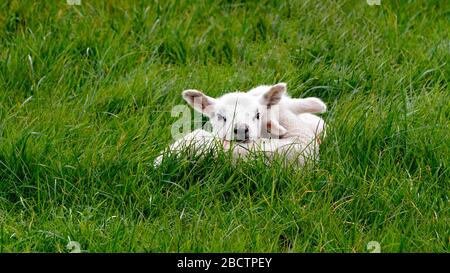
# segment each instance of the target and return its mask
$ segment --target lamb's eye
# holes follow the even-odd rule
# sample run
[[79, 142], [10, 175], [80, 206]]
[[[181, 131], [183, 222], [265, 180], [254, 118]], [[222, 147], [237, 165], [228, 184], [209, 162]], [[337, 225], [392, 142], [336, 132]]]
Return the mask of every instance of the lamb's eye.
[[226, 122], [226, 118], [223, 116], [219, 114], [216, 116], [218, 116], [218, 120], [224, 120], [222, 121]]
[[258, 112], [257, 111], [256, 118], [257, 119], [259, 120], [260, 118], [260, 113]]

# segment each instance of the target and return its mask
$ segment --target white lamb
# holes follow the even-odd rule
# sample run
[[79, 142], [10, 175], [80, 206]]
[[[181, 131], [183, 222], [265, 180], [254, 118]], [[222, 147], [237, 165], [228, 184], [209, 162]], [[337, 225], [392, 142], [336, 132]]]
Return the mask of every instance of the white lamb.
[[[182, 94], [184, 99], [195, 109], [210, 118], [210, 122], [212, 126], [212, 133], [204, 130], [196, 130], [172, 144], [167, 152], [179, 152], [188, 146], [198, 153], [217, 148], [217, 144], [226, 150], [231, 149], [236, 157], [246, 157], [254, 152], [262, 152], [271, 158], [277, 154], [282, 154], [286, 159], [291, 160], [297, 159], [299, 163], [303, 164], [305, 159], [318, 155], [318, 135], [323, 131], [324, 123], [320, 117], [310, 114], [304, 114], [305, 111], [314, 112], [323, 112], [326, 108], [324, 103], [317, 98], [297, 99], [289, 98], [286, 93], [286, 85], [282, 83], [272, 86], [260, 86], [247, 92], [236, 92], [228, 93], [216, 99], [208, 96], [197, 90], [185, 90]], [[163, 153], [155, 161], [155, 166], [159, 165], [163, 158]], [[268, 138], [267, 131], [273, 136], [278, 138]]]

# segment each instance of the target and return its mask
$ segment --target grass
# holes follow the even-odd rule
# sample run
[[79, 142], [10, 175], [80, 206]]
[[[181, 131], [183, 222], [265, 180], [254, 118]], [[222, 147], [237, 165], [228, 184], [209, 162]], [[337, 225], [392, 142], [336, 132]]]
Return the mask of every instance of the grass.
[[[450, 139], [449, 129], [450, 107], [450, 1], [382, 1], [381, 6], [368, 6], [366, 1], [206, 1], [82, 1], [82, 6], [68, 6], [65, 1], [12, 0], [0, 3], [0, 252], [67, 252], [68, 241], [78, 241], [85, 252], [366, 252], [369, 241], [379, 241], [382, 252], [450, 252], [450, 178], [449, 171]], [[276, 161], [269, 169], [259, 160], [234, 166], [228, 157], [169, 160], [157, 169], [151, 164], [161, 150], [172, 142], [170, 127], [178, 119], [169, 113], [174, 105], [183, 104], [180, 92], [188, 88], [200, 89], [213, 96], [236, 90], [246, 90], [257, 85], [287, 81], [290, 94], [296, 97], [316, 96], [325, 100], [330, 109], [324, 116], [328, 123], [328, 136], [321, 148], [320, 160], [305, 168], [283, 167]]]

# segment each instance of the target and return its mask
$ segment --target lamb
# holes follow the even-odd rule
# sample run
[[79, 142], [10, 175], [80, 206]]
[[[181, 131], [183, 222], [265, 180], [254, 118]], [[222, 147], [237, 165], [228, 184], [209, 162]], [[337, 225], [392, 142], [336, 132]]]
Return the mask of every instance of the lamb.
[[[234, 157], [248, 157], [252, 151], [260, 151], [272, 158], [276, 154], [285, 154], [286, 158], [292, 160], [296, 158], [301, 165], [304, 159], [318, 154], [317, 135], [323, 131], [324, 123], [320, 117], [310, 114], [302, 113], [306, 111], [323, 111], [325, 104], [318, 99], [313, 98], [305, 99], [291, 99], [286, 94], [286, 85], [282, 83], [272, 86], [260, 86], [247, 92], [236, 92], [228, 93], [218, 98], [209, 97], [200, 91], [191, 89], [183, 91], [183, 98], [196, 110], [209, 117], [213, 132], [208, 132], [204, 130], [196, 130], [169, 146], [169, 152], [177, 152], [189, 145], [198, 153], [211, 149], [217, 149], [217, 144], [227, 150], [232, 149]], [[269, 125], [271, 134], [281, 136], [283, 138], [266, 138], [267, 125]], [[161, 163], [163, 155], [160, 155], [155, 161], [155, 167]], [[283, 131], [274, 132], [277, 128]]]

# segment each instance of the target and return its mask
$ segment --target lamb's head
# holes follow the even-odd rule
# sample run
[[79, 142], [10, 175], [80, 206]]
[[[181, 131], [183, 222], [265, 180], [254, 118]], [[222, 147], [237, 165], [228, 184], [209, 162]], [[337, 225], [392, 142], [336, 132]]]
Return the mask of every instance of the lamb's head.
[[270, 89], [258, 98], [248, 93], [240, 92], [236, 92], [228, 93], [218, 98], [212, 98], [202, 93], [201, 91], [189, 89], [182, 92], [184, 99], [195, 109], [210, 118], [210, 122], [212, 126], [213, 133], [222, 139], [226, 140], [247, 141], [257, 140], [261, 135], [262, 118], [261, 113], [265, 112], [265, 108], [280, 101], [284, 89], [274, 90], [276, 89]]

